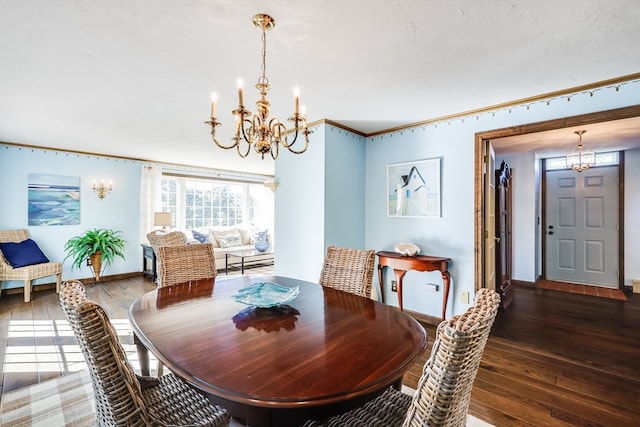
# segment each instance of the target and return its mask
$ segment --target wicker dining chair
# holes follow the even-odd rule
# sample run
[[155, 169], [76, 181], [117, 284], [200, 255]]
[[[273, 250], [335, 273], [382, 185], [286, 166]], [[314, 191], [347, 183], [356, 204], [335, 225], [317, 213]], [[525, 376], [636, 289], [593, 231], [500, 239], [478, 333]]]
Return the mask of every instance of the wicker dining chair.
[[187, 245], [187, 238], [185, 233], [181, 231], [175, 231], [167, 233], [156, 230], [147, 234], [147, 238], [151, 247], [156, 257], [156, 270], [157, 274], [155, 283], [160, 284], [162, 281], [158, 256], [159, 258], [159, 248], [163, 246], [183, 246]]
[[374, 250], [364, 250], [344, 248], [333, 246], [329, 246], [326, 253], [319, 281], [322, 286], [330, 287], [355, 294], [361, 296], [371, 298], [372, 283], [374, 270], [375, 254]]
[[473, 305], [464, 313], [439, 323], [436, 333], [436, 338], [413, 397], [392, 388], [387, 389], [384, 393], [363, 406], [325, 421], [309, 421], [303, 427], [382, 427], [465, 426], [473, 384], [487, 340], [498, 310], [500, 299], [499, 295], [494, 291], [482, 288], [478, 291]]
[[62, 284], [59, 297], [62, 309], [79, 343], [87, 363], [95, 396], [96, 424], [102, 426], [124, 425], [131, 426], [167, 425], [229, 426], [230, 417], [224, 408], [210, 403], [207, 399], [171, 373], [160, 378], [142, 377], [135, 374], [128, 361], [126, 354], [104, 309], [98, 304], [88, 299], [84, 286], [79, 281], [71, 280]]
[[[25, 266], [23, 267], [13, 268], [0, 252], [0, 294], [1, 295], [2, 281], [17, 280], [24, 282], [24, 301], [29, 303], [31, 298], [32, 282], [35, 279], [56, 275], [56, 292], [59, 292], [62, 275], [62, 262], [48, 262]], [[27, 229], [17, 229], [15, 230], [0, 230], [0, 243], [8, 243], [10, 242], [19, 243], [31, 238]]]
[[[162, 246], [158, 248], [158, 261], [161, 280], [157, 283], [159, 288], [193, 280], [208, 279], [216, 277], [217, 273], [212, 243], [205, 243], [203, 244], [198, 244], [179, 246]], [[157, 371], [157, 375], [162, 377], [164, 370], [164, 365], [158, 360]]]
[[158, 258], [162, 280], [158, 287], [162, 287], [194, 280], [205, 279], [216, 277], [217, 272], [213, 247], [211, 243], [205, 243], [203, 244], [197, 244], [181, 246], [162, 246], [158, 248]]

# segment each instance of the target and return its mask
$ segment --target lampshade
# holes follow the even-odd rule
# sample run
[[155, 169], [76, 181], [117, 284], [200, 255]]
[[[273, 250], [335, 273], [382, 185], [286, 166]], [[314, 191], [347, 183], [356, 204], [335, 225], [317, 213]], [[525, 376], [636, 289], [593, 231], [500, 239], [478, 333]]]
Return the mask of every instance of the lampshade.
[[172, 226], [174, 221], [172, 212], [155, 212], [154, 215], [154, 226], [162, 226], [164, 230], [167, 226]]

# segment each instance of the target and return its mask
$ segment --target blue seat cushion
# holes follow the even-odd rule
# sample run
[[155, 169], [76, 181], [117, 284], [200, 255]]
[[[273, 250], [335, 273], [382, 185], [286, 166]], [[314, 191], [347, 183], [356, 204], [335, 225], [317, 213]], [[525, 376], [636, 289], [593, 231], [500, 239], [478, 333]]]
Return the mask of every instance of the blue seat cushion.
[[44, 254], [34, 240], [28, 239], [21, 242], [10, 242], [0, 243], [0, 250], [9, 264], [14, 268], [19, 268], [21, 267], [49, 262], [49, 260]]

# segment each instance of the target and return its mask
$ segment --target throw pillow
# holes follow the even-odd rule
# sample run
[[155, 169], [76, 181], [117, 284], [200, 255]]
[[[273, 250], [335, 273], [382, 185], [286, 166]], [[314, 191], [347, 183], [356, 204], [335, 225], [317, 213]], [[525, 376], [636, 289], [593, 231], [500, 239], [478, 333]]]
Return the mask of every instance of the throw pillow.
[[221, 248], [227, 248], [231, 247], [242, 246], [242, 241], [240, 235], [228, 235], [230, 236], [218, 237], [218, 241], [220, 245]]
[[204, 233], [194, 230], [192, 230], [192, 232], [193, 238], [197, 240], [201, 243], [209, 243], [210, 241], [210, 237], [208, 233]]
[[231, 236], [236, 236], [242, 240], [239, 232], [237, 228], [233, 227], [235, 228], [230, 228], [221, 230], [217, 229], [211, 231], [215, 239], [222, 248], [222, 243], [220, 242], [220, 238], [223, 238]]
[[35, 241], [28, 239], [20, 243], [10, 242], [0, 243], [0, 250], [9, 264], [14, 268], [18, 268], [30, 265], [45, 263], [49, 262], [49, 260], [39, 248]]

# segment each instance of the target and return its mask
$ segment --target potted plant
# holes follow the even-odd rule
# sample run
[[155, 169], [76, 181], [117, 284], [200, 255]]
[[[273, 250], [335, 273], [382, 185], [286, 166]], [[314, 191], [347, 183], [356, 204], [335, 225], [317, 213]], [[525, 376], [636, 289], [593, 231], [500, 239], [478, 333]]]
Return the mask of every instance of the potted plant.
[[72, 268], [78, 268], [79, 270], [85, 261], [92, 266], [97, 281], [99, 281], [103, 263], [107, 266], [113, 262], [116, 256], [125, 259], [124, 254], [125, 240], [120, 236], [121, 232], [108, 229], [91, 229], [80, 235], [72, 238], [66, 243], [64, 249], [67, 254], [64, 260], [72, 258]]

